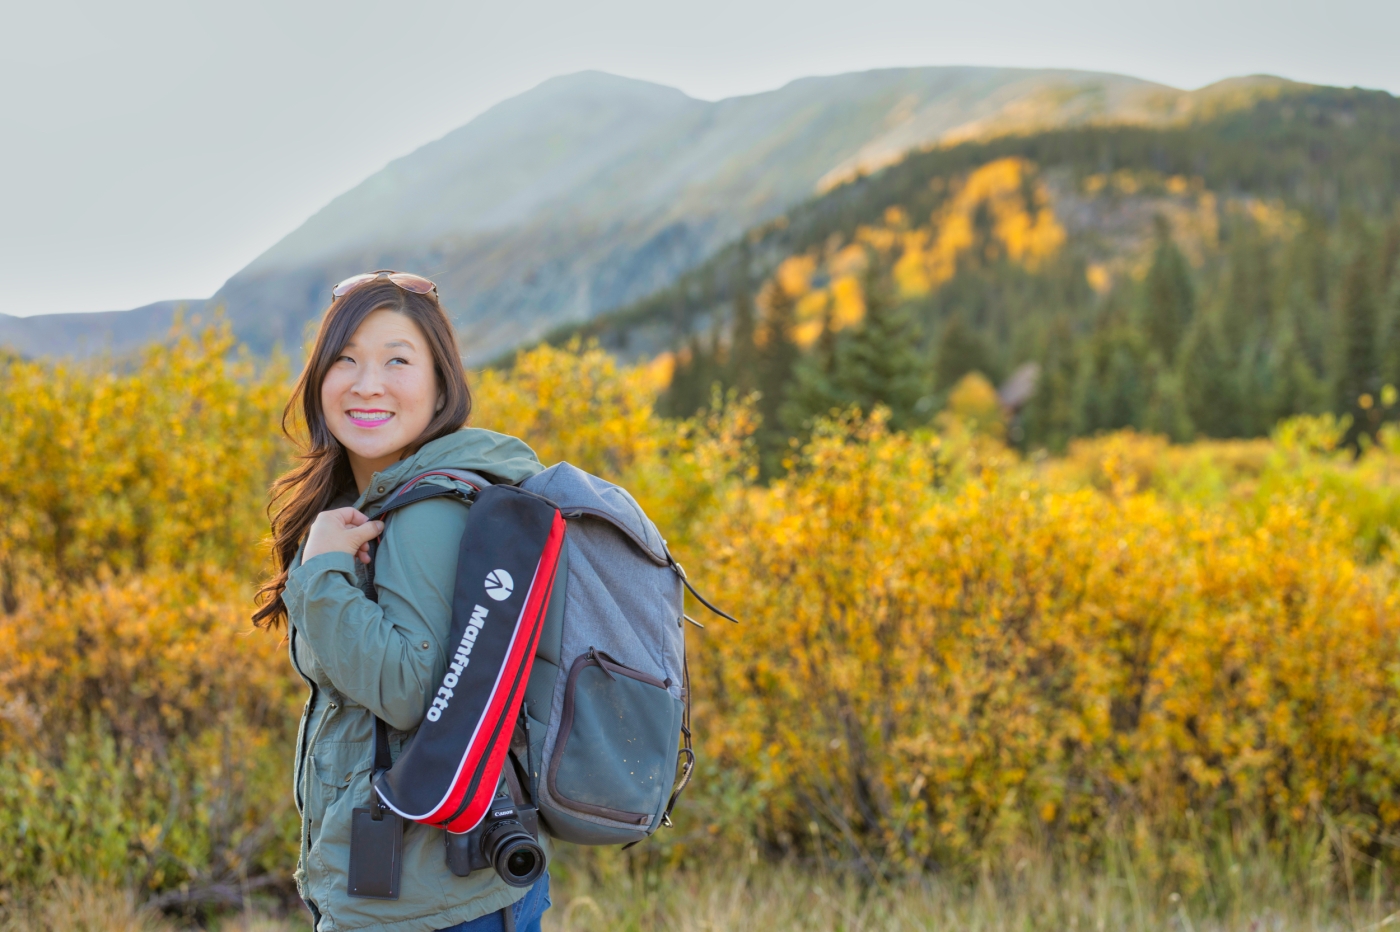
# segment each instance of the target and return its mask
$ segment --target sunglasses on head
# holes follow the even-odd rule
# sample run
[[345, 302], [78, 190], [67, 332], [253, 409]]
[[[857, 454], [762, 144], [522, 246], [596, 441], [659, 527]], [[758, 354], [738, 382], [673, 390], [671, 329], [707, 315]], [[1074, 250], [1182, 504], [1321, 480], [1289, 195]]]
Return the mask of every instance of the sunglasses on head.
[[436, 285], [431, 281], [418, 275], [390, 270], [379, 270], [375, 272], [358, 274], [345, 279], [333, 288], [333, 297], [339, 298], [367, 283], [385, 278], [401, 289], [417, 294], [436, 294]]

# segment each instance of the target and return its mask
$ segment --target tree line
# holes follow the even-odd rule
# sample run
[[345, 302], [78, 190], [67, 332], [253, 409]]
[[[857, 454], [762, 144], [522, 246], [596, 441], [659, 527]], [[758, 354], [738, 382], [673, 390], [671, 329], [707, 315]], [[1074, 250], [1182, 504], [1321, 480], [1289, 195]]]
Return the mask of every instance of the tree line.
[[751, 279], [736, 284], [728, 326], [691, 334], [681, 352], [662, 410], [685, 415], [708, 405], [715, 387], [760, 393], [760, 445], [773, 457], [813, 419], [835, 408], [886, 406], [897, 428], [929, 423], [944, 406], [954, 384], [973, 371], [1000, 384], [1026, 361], [1039, 366], [1034, 393], [1014, 415], [1010, 439], [1026, 448], [1062, 449], [1071, 438], [1128, 427], [1185, 439], [1263, 436], [1282, 417], [1330, 412], [1352, 418], [1348, 442], [1359, 443], [1395, 411], [1400, 370], [1400, 213], [1381, 220], [1353, 211], [1331, 224], [1321, 215], [1303, 215], [1302, 228], [1286, 238], [1273, 235], [1245, 212], [1223, 212], [1218, 244], [1193, 268], [1164, 219], [1158, 216], [1144, 275], [1123, 277], [1105, 294], [1089, 286], [1084, 253], [1072, 248], [1034, 272], [989, 250], [970, 249], [951, 280], [928, 296], [901, 300], [891, 274], [892, 259], [871, 248], [861, 283], [866, 312], [858, 325], [839, 329], [825, 319], [817, 340], [804, 349], [794, 340], [794, 302], [774, 280], [755, 288]]

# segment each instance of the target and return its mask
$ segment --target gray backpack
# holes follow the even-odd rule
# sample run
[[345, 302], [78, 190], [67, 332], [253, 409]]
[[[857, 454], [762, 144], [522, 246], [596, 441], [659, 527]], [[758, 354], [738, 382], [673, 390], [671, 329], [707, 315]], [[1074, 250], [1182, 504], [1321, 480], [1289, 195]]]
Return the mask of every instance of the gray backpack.
[[[658, 530], [629, 492], [562, 462], [522, 482], [520, 488], [553, 502], [567, 522], [567, 531], [511, 748], [545, 828], [556, 838], [584, 845], [635, 844], [663, 825], [692, 774], [695, 762], [689, 723], [689, 689], [684, 640], [684, 612], [684, 588], [713, 612], [734, 621], [695, 592]], [[457, 480], [480, 490], [492, 483], [477, 473], [441, 468], [414, 478], [401, 487], [384, 509], [444, 491], [412, 490], [419, 481], [433, 475]]]
[[669, 813], [692, 774], [695, 762], [689, 725], [689, 686], [685, 656], [683, 586], [711, 610], [728, 618], [695, 593], [658, 530], [627, 491], [562, 462], [521, 483], [522, 488], [555, 502], [569, 524], [555, 585], [526, 692], [523, 722], [514, 751], [530, 776], [541, 817], [552, 836], [581, 845], [634, 844], [669, 822]]

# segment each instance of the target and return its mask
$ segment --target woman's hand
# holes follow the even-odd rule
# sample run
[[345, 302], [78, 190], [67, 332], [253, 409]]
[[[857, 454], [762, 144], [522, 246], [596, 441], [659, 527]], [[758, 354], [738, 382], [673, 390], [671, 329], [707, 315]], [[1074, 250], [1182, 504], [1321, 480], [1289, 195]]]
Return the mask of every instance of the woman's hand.
[[320, 513], [312, 524], [302, 557], [303, 563], [323, 553], [341, 552], [353, 555], [366, 564], [370, 563], [369, 542], [380, 535], [385, 527], [382, 521], [368, 519], [363, 513], [352, 507], [346, 507]]

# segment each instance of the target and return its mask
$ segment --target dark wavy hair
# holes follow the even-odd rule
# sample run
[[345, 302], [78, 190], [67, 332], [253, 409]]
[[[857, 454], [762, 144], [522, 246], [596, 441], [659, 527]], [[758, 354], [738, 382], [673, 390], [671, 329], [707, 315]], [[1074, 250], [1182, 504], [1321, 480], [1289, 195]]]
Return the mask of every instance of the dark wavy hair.
[[[299, 448], [296, 465], [272, 484], [268, 508], [276, 572], [257, 592], [258, 607], [251, 618], [257, 627], [276, 628], [285, 620], [287, 612], [283, 597], [289, 572], [301, 540], [318, 514], [326, 509], [338, 492], [354, 480], [345, 449], [328, 429], [321, 403], [321, 386], [328, 371], [365, 318], [376, 310], [390, 310], [414, 320], [426, 338], [433, 358], [437, 384], [445, 403], [413, 444], [411, 450], [463, 428], [471, 412], [472, 402], [454, 329], [434, 294], [413, 294], [384, 279], [366, 284], [333, 301], [323, 317], [314, 346], [282, 416], [282, 430]], [[288, 427], [298, 410], [305, 427], [304, 442]]]

